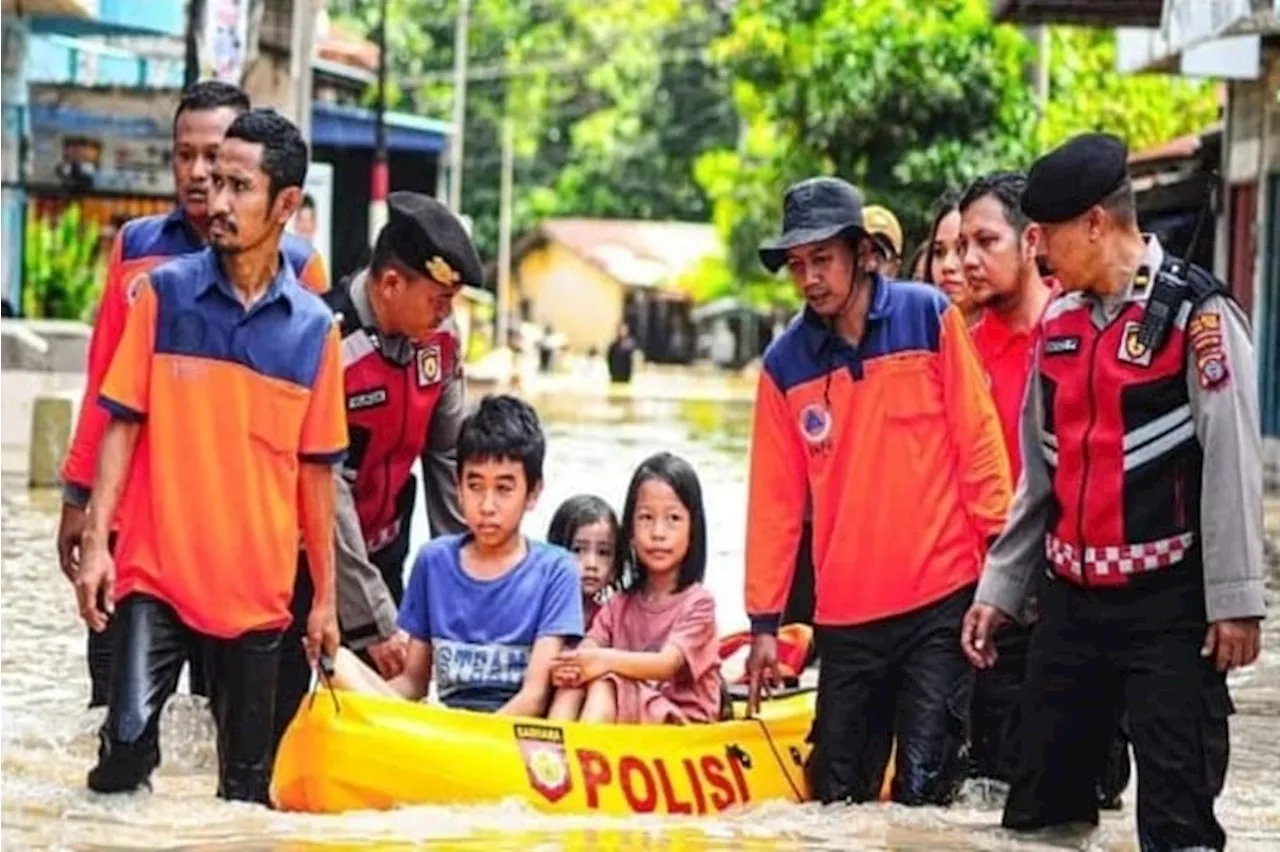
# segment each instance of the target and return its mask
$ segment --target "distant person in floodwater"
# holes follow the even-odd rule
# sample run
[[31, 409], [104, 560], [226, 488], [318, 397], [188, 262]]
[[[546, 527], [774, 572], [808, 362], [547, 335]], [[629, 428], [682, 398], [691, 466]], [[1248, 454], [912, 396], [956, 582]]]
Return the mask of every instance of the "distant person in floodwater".
[[625, 384], [631, 381], [633, 366], [633, 359], [636, 348], [636, 344], [630, 333], [628, 324], [624, 322], [619, 327], [618, 334], [609, 346], [606, 352], [606, 358], [611, 382]]

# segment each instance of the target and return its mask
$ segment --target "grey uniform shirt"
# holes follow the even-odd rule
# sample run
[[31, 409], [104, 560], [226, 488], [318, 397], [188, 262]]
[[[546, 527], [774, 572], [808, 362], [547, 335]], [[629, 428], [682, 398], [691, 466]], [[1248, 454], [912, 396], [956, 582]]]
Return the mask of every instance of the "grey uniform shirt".
[[[347, 644], [358, 649], [390, 636], [396, 631], [396, 606], [379, 569], [369, 559], [351, 488], [356, 471], [341, 467], [335, 470], [336, 494], [336, 581], [338, 618], [344, 633], [361, 635]], [[460, 368], [448, 377], [430, 420], [427, 438], [421, 457], [426, 512], [432, 537], [460, 533], [466, 529], [459, 502], [456, 479], [456, 444], [465, 404], [464, 384]], [[372, 324], [373, 318], [365, 290], [365, 280], [363, 272], [352, 283], [351, 296], [363, 326]]]
[[[1265, 615], [1261, 442], [1255, 361], [1248, 322], [1239, 306], [1225, 297], [1215, 295], [1204, 301], [1185, 321], [1210, 312], [1221, 317], [1221, 350], [1228, 374], [1225, 380], [1207, 389], [1202, 387], [1196, 353], [1188, 346], [1186, 377], [1194, 430], [1204, 452], [1200, 517], [1207, 617], [1209, 622], [1260, 617]], [[1053, 502], [1052, 483], [1042, 450], [1043, 413], [1037, 348], [1023, 405], [1020, 430], [1020, 446], [1024, 464], [1006, 528], [990, 550], [974, 600], [1012, 614], [1023, 613], [1037, 571], [1042, 570], [1048, 521]], [[1088, 300], [1094, 326], [1101, 328], [1130, 301], [1145, 301], [1147, 290], [1134, 292], [1133, 284], [1122, 297], [1105, 301], [1088, 294], [1070, 293], [1051, 304], [1045, 317]], [[1150, 237], [1143, 265], [1156, 270], [1164, 258], [1157, 240]]]

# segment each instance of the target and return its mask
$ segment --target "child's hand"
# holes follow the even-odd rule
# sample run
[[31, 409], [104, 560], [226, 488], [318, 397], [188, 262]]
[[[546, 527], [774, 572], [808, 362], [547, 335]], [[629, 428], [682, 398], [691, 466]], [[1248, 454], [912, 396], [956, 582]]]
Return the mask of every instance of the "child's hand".
[[573, 682], [568, 685], [576, 686], [591, 682], [608, 673], [609, 669], [607, 662], [607, 649], [595, 648], [564, 650], [553, 660], [553, 679], [560, 678]]

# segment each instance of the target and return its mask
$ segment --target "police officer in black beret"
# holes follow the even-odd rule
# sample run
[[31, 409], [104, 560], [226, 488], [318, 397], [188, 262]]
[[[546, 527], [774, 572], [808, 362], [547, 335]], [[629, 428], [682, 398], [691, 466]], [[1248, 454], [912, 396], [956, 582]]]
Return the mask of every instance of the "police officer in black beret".
[[1229, 698], [1225, 673], [1253, 662], [1259, 654], [1264, 601], [1260, 436], [1253, 350], [1245, 314], [1211, 274], [1165, 252], [1155, 238], [1140, 233], [1124, 144], [1110, 135], [1090, 134], [1073, 139], [1034, 164], [1021, 206], [1043, 228], [1046, 257], [1067, 292], [1046, 309], [1022, 416], [1024, 472], [1006, 530], [992, 548], [962, 634], [962, 645], [975, 666], [995, 663], [994, 631], [1021, 609], [1046, 556], [1050, 567], [1040, 589], [1040, 619], [1031, 641], [1023, 698], [1020, 758], [1002, 820], [1006, 827], [1025, 830], [1099, 819], [1093, 786], [1118, 719], [1124, 715], [1137, 762], [1139, 846], [1146, 850], [1222, 849], [1226, 838], [1213, 810], [1227, 770]]
[[[464, 286], [482, 283], [482, 262], [462, 222], [434, 198], [414, 192], [392, 192], [388, 199], [388, 220], [375, 241], [369, 267], [344, 280], [326, 296], [341, 325], [349, 450], [337, 477], [337, 610], [345, 644], [356, 650], [387, 679], [403, 669], [408, 639], [396, 626], [417, 487], [411, 466], [421, 459], [427, 515], [433, 537], [465, 531], [455, 478], [455, 446], [464, 405], [462, 366], [465, 353], [451, 319], [452, 303]], [[310, 673], [299, 641], [296, 654], [282, 663], [277, 709], [277, 735], [281, 735], [309, 687]], [[294, 626], [305, 625], [309, 588], [295, 594]], [[299, 571], [300, 586], [308, 582], [308, 572]]]

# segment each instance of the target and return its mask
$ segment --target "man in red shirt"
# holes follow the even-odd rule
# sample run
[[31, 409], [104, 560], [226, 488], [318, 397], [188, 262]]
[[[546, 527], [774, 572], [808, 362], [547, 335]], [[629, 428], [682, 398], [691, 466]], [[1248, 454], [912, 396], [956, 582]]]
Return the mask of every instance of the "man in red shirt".
[[[969, 332], [986, 370], [1016, 484], [1022, 469], [1019, 434], [1022, 405], [1042, 316], [1049, 302], [1059, 293], [1057, 282], [1041, 275], [1042, 232], [1022, 211], [1020, 201], [1028, 180], [1021, 172], [995, 172], [974, 180], [959, 201], [962, 220], [959, 248], [964, 273], [981, 314]], [[971, 766], [974, 776], [1008, 781], [1014, 768], [1013, 736], [1019, 692], [1024, 679], [1033, 613], [1027, 613], [1025, 623], [1008, 622], [995, 637], [999, 656], [994, 667], [977, 672], [971, 714]], [[1128, 741], [1118, 732], [1097, 790], [1102, 807], [1119, 808], [1118, 797], [1129, 781]]]
[[[962, 218], [959, 253], [974, 301], [982, 313], [969, 331], [985, 371], [999, 418], [1015, 484], [1022, 468], [1018, 435], [1022, 403], [1037, 326], [1052, 293], [1041, 276], [1037, 262], [1041, 238], [1039, 228], [1024, 216], [1019, 206], [1026, 176], [1016, 172], [995, 172], [977, 179], [968, 188], [958, 203]], [[1000, 653], [998, 666], [978, 673], [971, 712], [971, 757], [973, 774], [985, 778], [1008, 779], [1008, 740], [1018, 689], [1022, 684], [1030, 626], [1010, 622], [997, 637]]]

